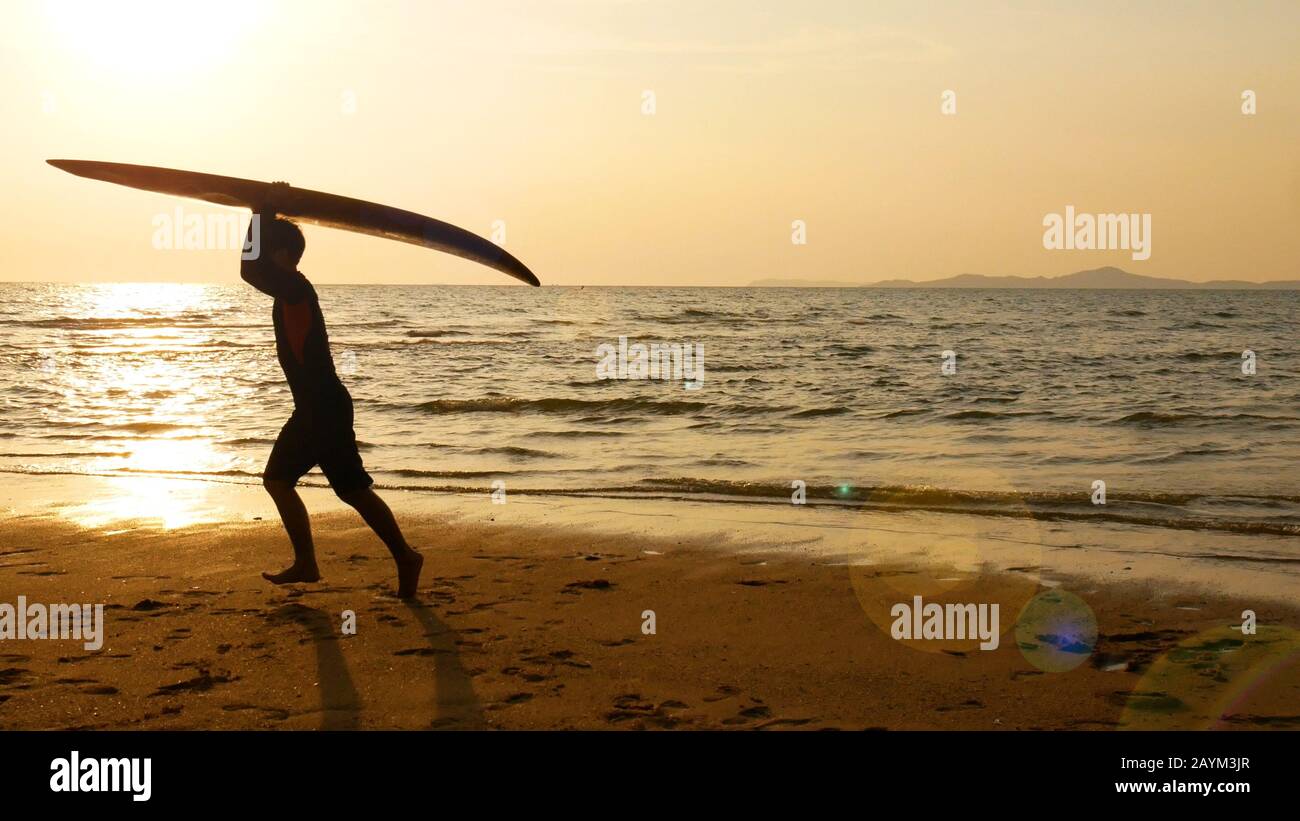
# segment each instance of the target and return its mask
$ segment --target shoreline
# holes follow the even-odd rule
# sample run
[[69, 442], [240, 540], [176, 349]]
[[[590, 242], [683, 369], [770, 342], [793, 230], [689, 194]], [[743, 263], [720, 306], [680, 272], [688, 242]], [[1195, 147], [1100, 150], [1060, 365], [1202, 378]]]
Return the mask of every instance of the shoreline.
[[[1141, 526], [1122, 522], [965, 514], [955, 510], [762, 503], [694, 499], [541, 494], [511, 491], [505, 504], [492, 504], [488, 489], [473, 493], [386, 489], [376, 486], [400, 519], [443, 517], [456, 524], [485, 525], [495, 522], [521, 527], [567, 528], [614, 538], [654, 538], [772, 552], [852, 564], [882, 562], [953, 565], [998, 570], [1034, 566], [1048, 585], [1057, 577], [1179, 586], [1285, 604], [1293, 602], [1300, 587], [1300, 556], [1292, 555], [1300, 541], [1294, 536]], [[211, 525], [279, 521], [275, 509], [259, 484], [152, 475], [0, 474], [0, 517], [31, 516], [52, 518], [92, 529], [172, 529], [198, 524]], [[311, 515], [350, 511], [325, 485], [298, 486]]]
[[[324, 579], [318, 584], [273, 588], [257, 575], [288, 563], [289, 546], [260, 487], [227, 490], [206, 502], [225, 515], [176, 527], [117, 520], [78, 525], [67, 516], [96, 502], [81, 480], [79, 497], [63, 481], [44, 488], [0, 486], [4, 506], [0, 586], [31, 601], [102, 603], [107, 614], [104, 648], [90, 653], [72, 641], [0, 641], [0, 728], [82, 728], [939, 729], [1300, 728], [1290, 697], [1300, 677], [1300, 608], [1254, 591], [1227, 592], [1187, 573], [1176, 583], [1145, 566], [1188, 560], [1116, 554], [1139, 572], [1124, 573], [1103, 560], [1076, 574], [1061, 560], [992, 569], [1006, 554], [929, 556], [943, 517], [910, 516], [909, 528], [870, 528], [871, 555], [851, 557], [836, 548], [861, 535], [814, 541], [807, 525], [785, 527], [731, 510], [681, 515], [682, 508], [520, 498], [504, 505], [460, 498], [390, 499], [411, 539], [427, 557], [419, 597], [408, 604], [393, 597], [394, 572], [387, 552], [352, 512], [328, 505], [329, 492], [307, 492]], [[912, 601], [913, 592], [929, 600], [1002, 600], [1001, 641], [995, 650], [978, 650], [978, 642], [897, 641], [879, 605]], [[1059, 590], [1079, 597], [1095, 617], [1098, 639], [1081, 664], [1065, 673], [1022, 649], [1016, 619], [1031, 597]], [[1246, 608], [1257, 612], [1259, 632], [1248, 639], [1234, 629]], [[59, 513], [40, 507], [41, 498], [78, 498]], [[355, 635], [343, 632], [344, 610], [356, 615]], [[1274, 577], [1248, 568], [1238, 584]], [[654, 611], [654, 634], [645, 634], [646, 611]], [[18, 497], [39, 515], [17, 513]], [[151, 486], [156, 508], [168, 500]], [[961, 533], [939, 534], [959, 545]]]

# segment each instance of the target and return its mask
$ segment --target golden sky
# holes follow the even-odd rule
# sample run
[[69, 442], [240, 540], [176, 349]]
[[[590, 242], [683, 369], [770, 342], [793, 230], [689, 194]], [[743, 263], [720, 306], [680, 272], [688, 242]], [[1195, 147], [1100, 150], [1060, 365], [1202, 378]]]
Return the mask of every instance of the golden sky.
[[[157, 165], [298, 184], [414, 210], [489, 236], [497, 219], [505, 222], [505, 246], [549, 284], [740, 285], [766, 277], [816, 280], [932, 279], [962, 273], [1053, 275], [1111, 264], [1139, 273], [1196, 279], [1300, 279], [1300, 2], [872, 2], [868, 0], [469, 0], [172, 3], [9, 3], [0, 37], [0, 167], [7, 192], [0, 207], [0, 279], [238, 281], [234, 251], [155, 250], [153, 218], [182, 204], [193, 214], [220, 209], [73, 177], [43, 164], [46, 158], [92, 159]], [[441, 253], [310, 226], [302, 269], [317, 282], [512, 282], [503, 275]], [[1127, 251], [1045, 250], [1042, 220], [1071, 204], [1080, 212], [1151, 214], [1151, 259], [1137, 262]], [[807, 222], [807, 245], [791, 244], [793, 220]], [[941, 113], [943, 91], [956, 92], [956, 115]], [[1243, 115], [1241, 94], [1256, 93], [1257, 114]], [[654, 92], [655, 113], [642, 113], [645, 91]]]

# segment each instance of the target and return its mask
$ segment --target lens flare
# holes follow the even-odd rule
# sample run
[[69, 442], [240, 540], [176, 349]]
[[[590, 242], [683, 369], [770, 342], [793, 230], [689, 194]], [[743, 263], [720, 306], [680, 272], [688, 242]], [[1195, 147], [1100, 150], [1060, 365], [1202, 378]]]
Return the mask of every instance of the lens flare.
[[[914, 603], [916, 597], [945, 609], [969, 605], [997, 607], [999, 636], [1010, 630], [1012, 618], [1038, 590], [1044, 540], [1040, 526], [1023, 503], [1004, 516], [974, 515], [957, 510], [936, 510], [932, 500], [945, 494], [940, 488], [880, 487], [855, 491], [862, 495], [862, 515], [871, 517], [867, 532], [870, 540], [879, 539], [880, 546], [865, 545], [870, 561], [850, 565], [850, 580], [861, 609], [874, 624], [893, 639], [897, 605]], [[966, 631], [964, 635], [946, 635], [941, 638], [897, 638], [898, 643], [923, 652], [963, 653], [979, 650], [985, 642]], [[977, 487], [1002, 499], [1021, 499], [1019, 491], [1002, 474], [988, 470], [976, 478]]]
[[1068, 591], [1054, 589], [1041, 592], [1027, 603], [1017, 619], [1015, 629], [1017, 644], [1026, 660], [1044, 672], [1067, 672], [1081, 665], [1091, 656], [1097, 645], [1098, 627], [1095, 615], [1086, 602]]
[[1239, 626], [1223, 626], [1184, 640], [1154, 663], [1130, 693], [1122, 694], [1125, 708], [1120, 721], [1121, 729], [1152, 730], [1180, 729], [1293, 729], [1300, 725], [1295, 709], [1295, 694], [1300, 687], [1300, 633], [1283, 626], [1260, 625], [1254, 635], [1244, 635]]

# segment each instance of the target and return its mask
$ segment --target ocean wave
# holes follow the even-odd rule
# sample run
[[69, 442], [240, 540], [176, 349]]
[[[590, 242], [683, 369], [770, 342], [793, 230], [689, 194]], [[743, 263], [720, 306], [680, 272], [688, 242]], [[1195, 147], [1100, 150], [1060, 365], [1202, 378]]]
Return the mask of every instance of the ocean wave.
[[1188, 361], [1222, 360], [1224, 359], [1236, 361], [1241, 361], [1241, 351], [1213, 352], [1200, 352], [1192, 351], [1180, 354], [1178, 358]]
[[592, 430], [574, 429], [568, 430], [546, 430], [529, 432], [523, 435], [532, 438], [558, 438], [562, 439], [573, 438], [588, 438], [621, 437], [631, 434], [627, 431]]
[[527, 472], [506, 470], [432, 470], [410, 469], [392, 469], [388, 470], [375, 470], [374, 473], [411, 478], [436, 478], [440, 477], [453, 478], [484, 478], [489, 477], [526, 475]]
[[1046, 411], [1001, 411], [979, 410], [964, 410], [953, 412], [943, 415], [942, 419], [961, 421], [999, 419], [1006, 419], [1033, 416], [1040, 416], [1046, 414]]
[[[189, 429], [189, 426], [165, 422], [147, 421], [126, 422], [52, 421], [50, 425], [57, 428], [64, 427], [74, 429], [89, 427], [96, 427], [116, 431], [139, 434], [157, 434]], [[46, 435], [42, 438], [93, 439], [120, 438], [109, 435], [77, 434], [63, 433], [56, 435]], [[170, 438], [204, 438], [202, 437], [166, 437]]]
[[711, 310], [691, 308], [674, 315], [638, 314], [634, 318], [639, 321], [654, 322], [665, 324], [676, 324], [691, 323], [700, 320], [729, 320], [748, 321], [751, 317], [747, 315], [716, 310]]
[[795, 412], [788, 415], [788, 418], [817, 418], [840, 415], [851, 412], [849, 408], [840, 406], [841, 407], [832, 407], [814, 408]]
[[[958, 515], [1017, 518], [1178, 530], [1212, 531], [1248, 535], [1300, 537], [1300, 514], [1294, 510], [1300, 496], [1215, 497], [1204, 494], [1151, 492], [1110, 493], [1106, 505], [1092, 505], [1088, 493], [1051, 491], [1023, 493], [956, 489], [931, 486], [889, 486], [807, 485], [805, 504], [866, 511], [925, 512]], [[565, 487], [514, 487], [512, 493], [521, 495], [700, 501], [723, 503], [789, 505], [791, 490], [789, 484], [684, 478], [642, 480], [639, 484]], [[413, 491], [483, 493], [482, 483], [466, 485], [454, 481], [562, 473], [588, 475], [594, 471], [444, 470], [397, 469], [372, 471], [377, 475], [394, 477], [399, 481], [380, 483], [377, 487]], [[0, 467], [0, 473], [31, 475], [61, 474], [106, 476], [143, 475], [183, 479], [251, 483], [260, 478], [260, 473], [235, 468], [205, 471], [147, 470], [143, 469], [83, 470], [25, 465]], [[1253, 506], [1278, 508], [1279, 513], [1272, 518], [1205, 515], [1203, 508], [1217, 503], [1239, 514]], [[1204, 559], [1300, 562], [1300, 557], [1247, 557], [1217, 553], [1204, 555]], [[417, 481], [428, 479], [448, 479], [453, 483], [430, 484]], [[311, 487], [325, 487], [313, 477], [301, 484]], [[734, 460], [715, 459], [700, 463], [729, 463]], [[1188, 510], [1189, 502], [1201, 504], [1200, 510]]]
[[387, 319], [383, 320], [377, 320], [350, 322], [343, 321], [327, 322], [329, 328], [391, 328], [400, 324], [400, 320], [396, 319]]
[[363, 347], [387, 349], [398, 349], [424, 345], [461, 346], [503, 346], [520, 344], [517, 340], [507, 339], [446, 339], [426, 337], [422, 337], [403, 342], [388, 342], [357, 347]]
[[0, 458], [79, 458], [102, 457], [124, 457], [132, 455], [130, 451], [57, 451], [53, 452], [0, 452]]
[[253, 323], [217, 324], [212, 322], [213, 317], [208, 314], [181, 314], [165, 316], [121, 317], [57, 317], [38, 319], [8, 320], [0, 320], [0, 324], [37, 328], [68, 330], [113, 330], [139, 328], [200, 327], [205, 328], [253, 328], [262, 327], [270, 323]]
[[1251, 447], [1244, 446], [1242, 447], [1190, 447], [1169, 453], [1148, 455], [1130, 459], [1129, 462], [1135, 464], [1158, 464], [1174, 462], [1197, 457], [1246, 456], [1253, 452]]
[[[1036, 491], [1024, 492], [957, 489], [931, 485], [810, 485], [805, 488], [807, 498], [831, 501], [862, 502], [872, 500], [903, 504], [914, 503], [939, 504], [954, 506], [973, 504], [1016, 504], [1030, 502], [1041, 504], [1058, 504], [1091, 503], [1087, 492]], [[680, 477], [663, 479], [645, 479], [640, 487], [653, 487], [687, 492], [752, 497], [789, 498], [790, 490], [788, 483], [777, 483]], [[1135, 491], [1119, 492], [1111, 491], [1107, 500], [1140, 502], [1152, 504], [1183, 505], [1201, 498], [1203, 494]]]
[[867, 344], [854, 345], [842, 343], [837, 343], [826, 346], [824, 350], [838, 356], [854, 357], [863, 354], [875, 352], [876, 348]]
[[1300, 421], [1300, 417], [1267, 415], [1246, 413], [1205, 414], [1150, 411], [1139, 411], [1110, 420], [1109, 423], [1149, 427], [1220, 424], [1238, 422], [1259, 422], [1287, 424]]
[[[1275, 516], [1271, 519], [1209, 516], [1186, 509], [1190, 503], [1223, 503], [1228, 510], [1244, 511], [1251, 506], [1275, 507], [1279, 501], [1293, 506], [1300, 502], [1300, 496], [1273, 495], [1217, 497], [1201, 494], [1148, 491], [1109, 492], [1106, 506], [1092, 504], [1089, 493], [1050, 491], [1017, 493], [1013, 492], [953, 489], [933, 486], [891, 485], [856, 487], [848, 485], [806, 485], [805, 504], [831, 504], [842, 507], [947, 513], [970, 515], [1106, 523], [1185, 530], [1206, 530], [1248, 534], [1290, 536], [1300, 535], [1300, 520], [1293, 516]], [[682, 497], [704, 496], [718, 500], [731, 499], [790, 504], [791, 486], [784, 484], [688, 478], [644, 480], [640, 485], [605, 489], [601, 492], [659, 492]]]
[[596, 412], [601, 414], [616, 413], [647, 413], [657, 415], [673, 415], [699, 412], [707, 410], [730, 415], [761, 415], [785, 409], [763, 406], [735, 405], [683, 400], [658, 400], [627, 398], [602, 400], [555, 397], [536, 399], [526, 399], [503, 396], [461, 400], [454, 399], [433, 400], [415, 405], [417, 409], [432, 414], [483, 413], [515, 413], [528, 412], [558, 414]]
[[898, 418], [929, 413], [930, 409], [916, 408], [904, 408], [898, 410], [890, 411], [876, 416], [875, 418], [886, 419]]
[[215, 470], [193, 470], [171, 469], [164, 470], [156, 469], [124, 467], [113, 470], [109, 473], [137, 474], [190, 477], [247, 477], [261, 479], [262, 471], [251, 471], [232, 468]]
[[499, 447], [482, 447], [469, 449], [465, 452], [486, 455], [501, 455], [520, 458], [561, 458], [562, 454], [541, 450], [526, 448], [518, 446], [503, 446]]

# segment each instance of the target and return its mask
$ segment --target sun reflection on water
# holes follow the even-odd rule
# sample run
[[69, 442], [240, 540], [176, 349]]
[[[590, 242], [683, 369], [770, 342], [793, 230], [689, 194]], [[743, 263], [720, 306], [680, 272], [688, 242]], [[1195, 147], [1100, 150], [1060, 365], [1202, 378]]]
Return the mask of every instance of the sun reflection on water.
[[172, 529], [225, 520], [229, 518], [210, 483], [141, 476], [137, 477], [98, 477], [98, 486], [87, 500], [68, 505], [57, 506], [55, 510], [59, 515], [84, 528], [101, 528], [111, 525], [126, 525]]
[[[48, 411], [49, 418], [62, 424], [82, 427], [98, 438], [111, 440], [119, 455], [99, 454], [78, 459], [71, 469], [88, 472], [168, 473], [172, 474], [217, 473], [232, 469], [231, 457], [218, 451], [210, 416], [227, 402], [211, 366], [197, 367], [186, 359], [210, 345], [210, 333], [202, 322], [224, 306], [215, 303], [211, 286], [192, 284], [122, 284], [95, 285], [69, 292], [57, 313], [70, 324], [78, 323], [75, 353], [81, 367], [60, 369], [56, 375], [62, 401]], [[103, 480], [92, 499], [59, 508], [62, 515], [88, 528], [115, 522], [134, 521], [170, 529], [218, 519], [208, 483], [178, 481], [144, 475]]]

